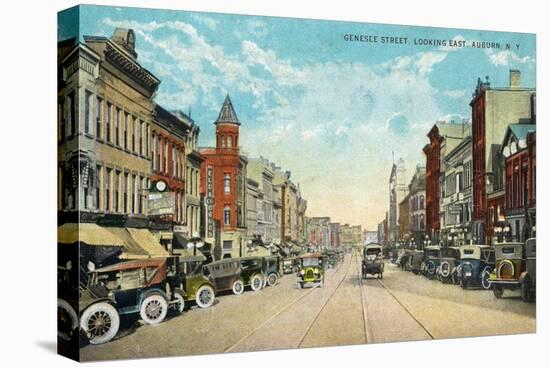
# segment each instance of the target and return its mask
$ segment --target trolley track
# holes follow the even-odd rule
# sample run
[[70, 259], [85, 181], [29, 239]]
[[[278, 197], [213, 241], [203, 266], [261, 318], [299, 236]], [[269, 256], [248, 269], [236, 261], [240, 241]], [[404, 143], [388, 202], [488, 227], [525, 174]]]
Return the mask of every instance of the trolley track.
[[[364, 282], [360, 272], [358, 272], [358, 275], [361, 287], [361, 298], [364, 305], [363, 309], [364, 313], [364, 318], [365, 332], [367, 343], [375, 343], [374, 334], [372, 328], [372, 323], [369, 319], [368, 306], [366, 300], [368, 296], [368, 291], [367, 282]], [[381, 279], [377, 278], [378, 279], [371, 279], [377, 281], [385, 292], [391, 296], [391, 297], [399, 306], [426, 334], [430, 339], [436, 339], [432, 332], [412, 313], [410, 309], [405, 306], [401, 301]]]
[[[274, 319], [299, 302], [314, 292], [315, 289], [320, 288], [316, 283], [312, 288], [308, 290], [304, 293], [265, 320], [263, 322], [232, 345], [224, 350], [224, 353], [232, 352], [240, 345], [245, 341], [251, 337], [264, 327]], [[336, 269], [327, 279], [331, 279], [338, 274], [339, 274], [342, 269], [344, 261], [342, 261]], [[336, 288], [338, 289], [343, 281], [343, 280], [347, 278], [347, 274], [351, 265], [352, 258], [357, 255], [353, 254], [348, 264], [348, 267], [344, 276], [339, 282]], [[306, 334], [301, 338], [300, 343], [301, 344], [307, 335], [314, 321], [307, 329]], [[329, 298], [330, 301], [335, 292], [333, 292]], [[322, 308], [327, 304], [325, 303]]]
[[353, 259], [357, 259], [357, 254], [353, 253], [351, 257], [345, 274], [334, 289], [330, 295], [319, 310], [314, 318], [306, 329], [304, 334], [295, 348], [301, 348], [305, 340], [310, 333], [313, 327], [317, 322], [328, 304], [333, 300], [336, 293], [338, 291], [345, 280], [348, 279], [349, 270], [350, 270]]

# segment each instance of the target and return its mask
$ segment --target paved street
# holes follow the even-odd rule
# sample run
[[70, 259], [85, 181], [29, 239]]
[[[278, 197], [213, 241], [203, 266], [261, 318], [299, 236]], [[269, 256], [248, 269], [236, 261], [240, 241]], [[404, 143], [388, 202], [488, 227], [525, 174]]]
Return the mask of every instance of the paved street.
[[293, 275], [284, 276], [275, 287], [268, 287], [257, 293], [249, 291], [240, 296], [229, 294], [218, 297], [216, 304], [208, 309], [192, 308], [179, 316], [171, 318], [156, 326], [131, 325], [120, 331], [117, 338], [107, 344], [84, 347], [81, 351], [82, 360], [97, 360], [248, 351], [386, 342], [535, 332], [535, 305], [525, 303], [516, 298], [496, 300], [491, 292], [476, 290], [464, 291], [459, 287], [425, 279], [387, 264], [382, 282], [374, 278], [359, 280], [360, 258], [348, 254], [340, 267], [328, 271], [324, 288], [296, 289]]

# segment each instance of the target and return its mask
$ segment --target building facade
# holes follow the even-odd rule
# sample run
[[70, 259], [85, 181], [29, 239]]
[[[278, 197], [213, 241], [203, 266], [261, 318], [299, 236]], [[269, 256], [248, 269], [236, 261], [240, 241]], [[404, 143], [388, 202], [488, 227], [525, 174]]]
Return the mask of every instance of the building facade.
[[499, 152], [508, 124], [515, 124], [530, 123], [535, 120], [535, 111], [536, 95], [534, 89], [521, 87], [521, 76], [519, 70], [510, 70], [508, 87], [498, 88], [491, 87], [488, 77], [484, 83], [479, 79], [470, 105], [472, 109], [472, 137], [473, 173], [473, 218], [474, 222], [473, 233], [474, 243], [491, 244], [494, 226], [504, 227], [504, 159]]
[[[201, 165], [200, 177], [201, 175], [200, 194], [204, 197], [207, 208], [205, 216], [204, 236], [207, 242], [214, 243], [214, 256], [224, 258], [241, 256], [246, 246], [246, 173], [247, 158], [239, 154], [239, 128], [241, 124], [238, 119], [228, 94], [223, 104], [217, 119], [214, 123], [216, 127], [216, 147], [198, 149], [205, 158]], [[215, 222], [219, 222], [220, 237], [219, 244], [215, 237]]]
[[408, 242], [417, 248], [423, 248], [423, 243], [425, 240], [425, 200], [425, 166], [417, 165], [409, 186], [409, 226], [411, 234], [411, 237]]
[[510, 239], [519, 242], [523, 242], [529, 238], [534, 237], [536, 213], [536, 124], [517, 124], [508, 126], [501, 148], [501, 152], [505, 159], [505, 206], [506, 236]]
[[399, 205], [399, 213], [398, 222], [399, 236], [397, 240], [407, 242], [410, 240], [411, 236], [409, 219], [410, 217], [410, 208], [409, 206], [410, 196], [411, 195], [407, 194], [398, 205]]
[[441, 226], [440, 219], [441, 177], [445, 175], [441, 165], [446, 153], [455, 148], [462, 140], [464, 136], [466, 125], [463, 123], [457, 123], [437, 121], [427, 135], [430, 141], [423, 149], [426, 157], [425, 189], [426, 193], [426, 220], [425, 233], [427, 237], [426, 241], [432, 244], [441, 243], [440, 232]]
[[472, 241], [472, 188], [473, 178], [472, 155], [472, 145], [471, 128], [466, 128], [463, 140], [453, 149], [444, 156], [442, 165], [444, 168], [441, 181], [441, 199], [440, 206], [441, 239], [443, 243], [452, 246], [457, 246], [468, 244]]
[[59, 195], [60, 221], [97, 222], [103, 219], [117, 225], [146, 228], [148, 224], [147, 198], [151, 171], [150, 136], [152, 116], [154, 108], [153, 97], [160, 82], [155, 76], [138, 64], [135, 49], [135, 36], [132, 30], [116, 29], [111, 38], [84, 36], [84, 43], [69, 40], [59, 45], [60, 64], [58, 98], [59, 118], [58, 129]]
[[407, 194], [408, 189], [406, 183], [406, 174], [405, 163], [403, 159], [399, 158], [398, 162], [393, 164], [389, 180], [389, 217], [388, 228], [389, 226], [388, 241], [393, 242], [399, 240], [399, 204]]

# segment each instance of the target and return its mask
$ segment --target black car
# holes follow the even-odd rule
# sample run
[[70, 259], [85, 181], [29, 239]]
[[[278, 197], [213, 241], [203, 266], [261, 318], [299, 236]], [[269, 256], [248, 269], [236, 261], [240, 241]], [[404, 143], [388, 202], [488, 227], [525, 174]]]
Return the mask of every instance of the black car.
[[490, 275], [494, 268], [495, 264], [495, 250], [490, 246], [470, 245], [460, 246], [460, 263], [457, 270], [457, 274], [460, 286], [465, 289], [479, 286], [488, 291], [491, 287], [489, 280]]

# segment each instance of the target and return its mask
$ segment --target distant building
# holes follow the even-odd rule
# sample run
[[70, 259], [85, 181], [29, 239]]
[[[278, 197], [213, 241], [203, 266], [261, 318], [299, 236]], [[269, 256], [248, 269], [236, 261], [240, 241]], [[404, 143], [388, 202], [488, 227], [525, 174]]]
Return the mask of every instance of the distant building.
[[340, 223], [330, 223], [330, 247], [334, 248], [339, 247], [341, 246], [340, 237], [341, 228], [340, 227]]
[[376, 243], [378, 242], [378, 232], [376, 231], [363, 230], [363, 244]]
[[402, 242], [407, 242], [410, 240], [411, 236], [409, 220], [410, 213], [409, 208], [409, 200], [410, 198], [408, 193], [401, 201], [399, 204], [399, 212], [398, 223], [399, 235], [398, 240]]
[[396, 164], [393, 164], [389, 180], [389, 204], [388, 241], [393, 242], [399, 240], [399, 225], [398, 221], [399, 215], [399, 204], [406, 195], [408, 190], [406, 180], [406, 171], [404, 161], [401, 157]]
[[423, 248], [425, 237], [425, 178], [425, 167], [423, 166], [417, 165], [413, 176], [409, 185], [409, 224], [411, 235], [409, 242], [413, 244], [419, 249]]

